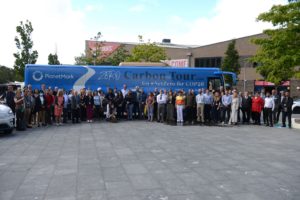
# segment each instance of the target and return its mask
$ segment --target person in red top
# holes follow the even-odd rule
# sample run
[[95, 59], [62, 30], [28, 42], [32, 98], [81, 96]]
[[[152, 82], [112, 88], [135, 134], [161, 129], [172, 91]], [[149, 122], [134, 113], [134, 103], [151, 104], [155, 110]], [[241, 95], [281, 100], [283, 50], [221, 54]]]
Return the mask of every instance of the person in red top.
[[53, 105], [54, 101], [54, 96], [50, 94], [50, 93], [49, 89], [46, 89], [45, 96], [46, 107], [45, 108], [45, 123], [49, 125], [52, 124], [51, 115], [51, 106]]
[[254, 97], [252, 99], [252, 115], [254, 122], [254, 124], [260, 125], [261, 112], [262, 112], [264, 105], [264, 101], [260, 96], [258, 92], [256, 92]]

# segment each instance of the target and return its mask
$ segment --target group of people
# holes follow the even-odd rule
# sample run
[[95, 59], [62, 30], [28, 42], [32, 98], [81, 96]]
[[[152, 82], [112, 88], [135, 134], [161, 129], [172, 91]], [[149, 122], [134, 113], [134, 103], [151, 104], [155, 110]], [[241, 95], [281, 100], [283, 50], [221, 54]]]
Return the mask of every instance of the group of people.
[[58, 126], [70, 122], [75, 123], [86, 122], [90, 123], [94, 120], [99, 120], [104, 119], [114, 122], [121, 119], [133, 120], [134, 119], [141, 119], [152, 121], [163, 122], [173, 124], [177, 122], [180, 126], [184, 123], [191, 124], [204, 124], [211, 125], [226, 124], [237, 125], [238, 123], [249, 124], [251, 123], [259, 125], [263, 122], [267, 126], [271, 127], [275, 124], [279, 122], [279, 117], [282, 113], [282, 126], [286, 128], [286, 118], [288, 118], [288, 127], [291, 128], [291, 119], [293, 100], [290, 96], [289, 92], [280, 92], [278, 95], [275, 89], [271, 93], [262, 91], [251, 94], [247, 92], [241, 93], [236, 90], [225, 90], [221, 87], [220, 90], [212, 91], [205, 89], [183, 91], [161, 90], [156, 89], [148, 94], [138, 86], [132, 90], [128, 89], [125, 84], [121, 90], [109, 88], [106, 92], [99, 88], [95, 91], [83, 89], [67, 91], [55, 87], [53, 90], [42, 83], [41, 88], [32, 88], [32, 85], [25, 86], [23, 90], [19, 89], [14, 91], [10, 85], [7, 92], [3, 95], [3, 99], [16, 115], [16, 126], [17, 130], [24, 130], [28, 128], [44, 126], [55, 124]]

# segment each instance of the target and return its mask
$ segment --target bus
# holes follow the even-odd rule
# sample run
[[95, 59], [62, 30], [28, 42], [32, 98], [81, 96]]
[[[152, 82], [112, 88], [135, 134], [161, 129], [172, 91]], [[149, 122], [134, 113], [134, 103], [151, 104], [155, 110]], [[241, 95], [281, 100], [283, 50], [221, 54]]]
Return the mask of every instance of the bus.
[[53, 87], [63, 88], [66, 90], [79, 90], [83, 88], [94, 90], [100, 88], [105, 91], [109, 88], [114, 88], [121, 89], [125, 83], [130, 90], [138, 86], [146, 92], [152, 91], [156, 88], [161, 89], [172, 89], [173, 91], [180, 90], [185, 90], [192, 89], [197, 90], [200, 88], [205, 89], [216, 90], [225, 85], [224, 75], [228, 75], [232, 77], [233, 83], [236, 83], [236, 74], [231, 72], [225, 72], [217, 68], [186, 68], [164, 67], [138, 66], [88, 66], [66, 65], [49, 65], [27, 64], [25, 70], [25, 85], [31, 84], [33, 88], [40, 88], [43, 83], [48, 87], [55, 88]]

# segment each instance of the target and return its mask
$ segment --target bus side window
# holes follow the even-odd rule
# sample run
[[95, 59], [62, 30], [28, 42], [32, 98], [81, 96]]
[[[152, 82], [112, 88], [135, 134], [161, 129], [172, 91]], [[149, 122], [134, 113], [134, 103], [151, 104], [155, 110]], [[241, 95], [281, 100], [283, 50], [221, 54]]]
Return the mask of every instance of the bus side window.
[[208, 89], [212, 91], [213, 90], [219, 90], [220, 88], [221, 85], [222, 87], [221, 79], [219, 78], [208, 78]]

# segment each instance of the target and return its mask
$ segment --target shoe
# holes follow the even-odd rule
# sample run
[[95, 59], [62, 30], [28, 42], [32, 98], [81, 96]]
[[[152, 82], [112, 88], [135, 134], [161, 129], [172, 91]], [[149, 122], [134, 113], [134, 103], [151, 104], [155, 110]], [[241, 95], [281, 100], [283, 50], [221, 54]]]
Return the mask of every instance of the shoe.
[[59, 123], [59, 126], [62, 126], [62, 123]]
[[59, 126], [58, 122], [57, 124], [56, 122], [56, 126]]

